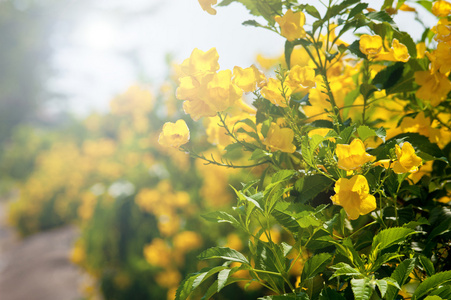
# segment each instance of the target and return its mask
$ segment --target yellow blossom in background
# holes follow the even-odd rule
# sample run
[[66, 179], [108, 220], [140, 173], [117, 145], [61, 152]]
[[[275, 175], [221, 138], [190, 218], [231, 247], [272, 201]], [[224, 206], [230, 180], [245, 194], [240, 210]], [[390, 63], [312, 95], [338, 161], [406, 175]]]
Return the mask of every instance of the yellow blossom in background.
[[158, 273], [155, 279], [159, 286], [165, 287], [166, 288], [170, 288], [175, 287], [179, 284], [182, 279], [182, 277], [179, 271], [175, 269], [169, 268], [170, 269], [166, 269], [163, 271]]
[[450, 15], [451, 11], [451, 3], [446, 1], [435, 1], [432, 7], [432, 12], [435, 16], [440, 17], [446, 17]]
[[435, 143], [439, 142], [440, 132], [438, 129], [432, 127], [431, 121], [429, 117], [425, 118], [424, 112], [420, 112], [414, 118], [410, 117], [404, 117], [400, 125], [403, 132], [416, 132], [424, 136], [428, 137], [431, 142]]
[[219, 55], [217, 52], [216, 48], [212, 48], [205, 52], [196, 48], [195, 48], [188, 59], [185, 59], [181, 65], [181, 69], [182, 73], [186, 76], [193, 76], [197, 78], [209, 72], [215, 72], [219, 69], [219, 65], [218, 61], [219, 59]]
[[364, 165], [365, 163], [370, 162], [375, 160], [375, 157], [367, 153], [365, 149], [365, 145], [363, 143], [360, 139], [354, 139], [349, 145], [343, 144], [338, 144], [336, 148], [336, 152], [338, 159], [338, 168], [348, 171], [357, 169]]
[[451, 90], [451, 83], [449, 79], [444, 75], [438, 72], [434, 73], [427, 71], [418, 71], [414, 73], [415, 78], [415, 82], [421, 86], [416, 92], [416, 96], [419, 98], [430, 102], [432, 106], [436, 106], [446, 99], [447, 95]]
[[416, 10], [416, 9], [404, 3], [399, 7], [399, 10], [409, 12], [415, 12]]
[[199, 3], [203, 10], [212, 15], [216, 15], [217, 11], [210, 6], [217, 4], [217, 0], [198, 0]]
[[259, 87], [263, 86], [266, 81], [266, 77], [261, 71], [257, 69], [255, 65], [252, 65], [251, 67], [244, 69], [240, 67], [235, 66], [233, 70], [233, 83], [245, 92], [253, 92]]
[[289, 88], [286, 84], [284, 85], [286, 100], [285, 98], [282, 94], [282, 85], [280, 81], [276, 79], [272, 78], [269, 78], [267, 84], [261, 89], [261, 93], [263, 97], [267, 99], [272, 103], [278, 106], [283, 107], [287, 107], [288, 102], [292, 92], [291, 88]]
[[279, 25], [281, 29], [281, 35], [285, 37], [289, 41], [293, 41], [297, 39], [305, 37], [306, 33], [303, 27], [305, 24], [305, 15], [300, 11], [295, 13], [290, 9], [282, 16], [275, 16], [275, 20]]
[[243, 243], [241, 238], [235, 233], [231, 233], [227, 235], [227, 241], [224, 247], [228, 247], [235, 250], [240, 251], [243, 249]]
[[436, 58], [435, 63], [440, 72], [440, 73], [445, 74], [451, 71], [451, 44], [442, 42], [437, 45], [437, 49], [434, 51], [435, 57]]
[[183, 252], [187, 252], [200, 248], [202, 245], [202, 237], [198, 233], [191, 231], [184, 231], [182, 232], [177, 234], [173, 239], [173, 243], [175, 250]]
[[312, 88], [316, 86], [315, 76], [315, 72], [313, 68], [306, 66], [307, 67], [302, 67], [298, 65], [294, 65], [289, 72], [288, 77], [286, 82], [294, 92], [301, 90], [304, 88]]
[[166, 268], [171, 264], [171, 248], [167, 245], [165, 241], [159, 238], [154, 238], [152, 242], [144, 247], [144, 256], [147, 262], [152, 265], [161, 267]]
[[336, 182], [334, 189], [336, 194], [330, 198], [334, 204], [342, 206], [345, 210], [351, 220], [357, 219], [360, 215], [364, 215], [369, 213], [377, 208], [375, 197], [369, 194], [369, 188], [368, 183], [365, 177], [361, 175], [354, 175], [351, 179], [341, 178]]
[[138, 85], [133, 85], [124, 93], [114, 98], [110, 103], [111, 113], [114, 115], [124, 115], [143, 114], [147, 113], [151, 111], [154, 105], [155, 99], [150, 90]]
[[296, 146], [293, 144], [294, 134], [293, 130], [290, 128], [281, 128], [275, 123], [271, 123], [269, 130], [268, 130], [266, 139], [264, 139], [263, 144], [266, 145], [269, 150], [274, 151], [281, 150], [279, 151], [290, 153], [294, 153], [296, 150]]
[[189, 141], [190, 135], [188, 127], [184, 120], [180, 119], [174, 123], [168, 122], [164, 124], [163, 128], [158, 140], [159, 144], [163, 146], [172, 147], [177, 148], [184, 144], [185, 144]]
[[413, 173], [418, 171], [418, 167], [422, 164], [422, 159], [416, 155], [413, 146], [408, 142], [404, 142], [402, 146], [396, 145], [396, 149], [397, 161], [394, 162], [393, 167], [393, 171], [398, 174], [408, 173]]

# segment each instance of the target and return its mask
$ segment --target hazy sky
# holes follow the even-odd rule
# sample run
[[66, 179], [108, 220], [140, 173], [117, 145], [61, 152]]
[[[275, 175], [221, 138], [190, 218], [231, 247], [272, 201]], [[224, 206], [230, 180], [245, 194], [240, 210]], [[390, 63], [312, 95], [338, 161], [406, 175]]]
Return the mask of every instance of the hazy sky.
[[[221, 69], [232, 68], [236, 65], [246, 67], [253, 63], [257, 53], [273, 56], [283, 52], [284, 39], [269, 31], [241, 25], [244, 20], [254, 19], [240, 3], [234, 3], [227, 7], [219, 7], [217, 15], [212, 16], [201, 10], [197, 0], [135, 0], [131, 3], [124, 0], [91, 0], [89, 6], [84, 8], [73, 21], [75, 25], [69, 31], [63, 25], [61, 30], [56, 29], [54, 45], [56, 50], [54, 64], [58, 73], [49, 83], [53, 90], [66, 94], [69, 100], [68, 107], [76, 113], [84, 115], [93, 110], [105, 112], [108, 108], [108, 102], [115, 95], [124, 91], [139, 79], [147, 83], [157, 83], [165, 76], [168, 69], [165, 63], [166, 54], [171, 54], [178, 63], [188, 57], [195, 47], [205, 51], [215, 46], [219, 54]], [[412, 17], [402, 12], [395, 19], [401, 29], [415, 35], [421, 34], [421, 27], [412, 23]], [[369, 5], [379, 8], [383, 1], [371, 0]], [[424, 20], [433, 25], [435, 21], [431, 16], [424, 14]]]

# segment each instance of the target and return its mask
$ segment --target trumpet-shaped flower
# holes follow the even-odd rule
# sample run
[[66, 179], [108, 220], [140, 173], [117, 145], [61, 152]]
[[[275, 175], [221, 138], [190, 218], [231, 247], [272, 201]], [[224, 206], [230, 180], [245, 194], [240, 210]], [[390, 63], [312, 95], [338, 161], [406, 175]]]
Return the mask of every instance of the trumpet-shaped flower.
[[393, 166], [393, 171], [398, 174], [408, 173], [413, 173], [418, 171], [418, 167], [422, 164], [422, 159], [416, 155], [413, 146], [408, 142], [404, 142], [403, 146], [396, 145], [396, 151], [397, 159]]
[[414, 73], [415, 78], [415, 82], [421, 86], [416, 92], [416, 96], [419, 98], [430, 102], [432, 106], [436, 106], [446, 99], [447, 95], [451, 90], [451, 83], [449, 79], [443, 74], [436, 72], [432, 73], [429, 71], [418, 71]]
[[451, 13], [451, 3], [441, 0], [442, 1], [438, 1], [434, 2], [432, 9], [432, 12], [435, 16], [440, 17], [446, 17], [450, 15]]
[[295, 65], [290, 71], [288, 77], [287, 84], [295, 91], [301, 88], [312, 88], [316, 86], [315, 77], [315, 72], [313, 68], [306, 66], [307, 67], [302, 67], [298, 65]]
[[197, 78], [203, 75], [208, 72], [215, 72], [219, 69], [219, 65], [218, 61], [219, 59], [219, 55], [216, 50], [216, 48], [212, 48], [206, 52], [195, 48], [192, 52], [189, 58], [185, 59], [181, 65], [181, 71], [187, 76], [193, 76]]
[[364, 34], [360, 37], [359, 46], [360, 51], [364, 54], [368, 56], [368, 58], [372, 58], [379, 54], [382, 51], [383, 47], [382, 38], [378, 35], [372, 36]]
[[212, 15], [216, 15], [216, 10], [211, 7], [213, 5], [217, 3], [217, 0], [198, 0], [199, 3], [202, 9], [208, 13]]
[[161, 132], [158, 140], [159, 144], [164, 146], [177, 148], [189, 141], [190, 135], [189, 128], [184, 120], [180, 119], [173, 123], [169, 122], [165, 123]]
[[271, 123], [270, 127], [268, 131], [266, 139], [262, 143], [268, 147], [271, 151], [275, 151], [279, 150], [283, 152], [291, 153], [295, 152], [296, 148], [293, 143], [294, 133], [291, 128], [281, 128], [275, 123]]
[[359, 168], [363, 165], [368, 162], [374, 161], [375, 157], [369, 154], [365, 151], [365, 147], [363, 143], [360, 139], [355, 139], [348, 145], [342, 144], [338, 144], [336, 149], [336, 153], [338, 158], [338, 166], [339, 168], [347, 171], [354, 170]]
[[305, 15], [300, 11], [295, 13], [290, 9], [282, 16], [275, 16], [275, 20], [279, 25], [281, 29], [281, 35], [285, 37], [289, 41], [293, 41], [297, 39], [305, 37], [306, 33], [303, 27], [305, 23]]
[[242, 67], [235, 66], [233, 70], [233, 80], [234, 84], [241, 88], [245, 92], [251, 92], [255, 91], [257, 87], [261, 87], [266, 81], [265, 75], [253, 65], [251, 67], [244, 69], [240, 68]]
[[351, 220], [355, 220], [361, 215], [367, 214], [376, 209], [376, 201], [374, 196], [369, 194], [369, 188], [368, 183], [365, 177], [361, 175], [356, 175], [349, 179], [345, 178], [340, 178], [336, 183], [334, 189], [336, 194], [330, 197], [334, 204], [342, 206], [345, 210]]
[[442, 42], [437, 45], [437, 48], [435, 52], [434, 52], [436, 60], [435, 62], [437, 66], [439, 69], [440, 73], [445, 74], [451, 71], [451, 44]]

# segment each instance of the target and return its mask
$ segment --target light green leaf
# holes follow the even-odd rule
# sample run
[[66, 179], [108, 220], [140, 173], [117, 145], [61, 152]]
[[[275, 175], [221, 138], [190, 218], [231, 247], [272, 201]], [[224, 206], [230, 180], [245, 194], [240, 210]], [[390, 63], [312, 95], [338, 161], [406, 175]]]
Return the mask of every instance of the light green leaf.
[[351, 282], [352, 291], [353, 291], [355, 300], [369, 300], [373, 292], [373, 290], [369, 283], [369, 279], [367, 278], [363, 278], [365, 279], [352, 279]]
[[189, 274], [180, 284], [176, 292], [175, 300], [184, 300], [188, 298], [190, 293], [204, 281], [214, 274], [228, 268], [224, 266], [217, 266], [219, 267], [205, 268], [200, 271], [196, 273]]
[[381, 294], [382, 298], [384, 297], [388, 287], [388, 284], [386, 280], [380, 279], [382, 280], [376, 280], [376, 284], [378, 287]]
[[359, 137], [362, 141], [364, 141], [368, 138], [370, 137], [377, 136], [377, 135], [376, 131], [372, 129], [365, 125], [362, 125], [357, 128], [357, 133]]
[[249, 262], [245, 256], [239, 252], [233, 249], [225, 247], [213, 247], [203, 251], [199, 256], [198, 254], [198, 259], [203, 260], [216, 258], [220, 258], [224, 259], [228, 261], [240, 262], [245, 264], [249, 264]]
[[321, 253], [315, 255], [306, 261], [301, 275], [301, 282], [303, 282], [308, 279], [313, 277], [322, 272], [323, 272], [326, 267], [332, 260], [332, 255], [328, 253]]
[[229, 278], [230, 272], [231, 274], [232, 269], [223, 269], [225, 270], [221, 270], [218, 274], [218, 286], [217, 290], [218, 292], [226, 285], [227, 281]]
[[380, 251], [398, 243], [402, 242], [410, 235], [415, 233], [415, 230], [409, 228], [397, 227], [389, 228], [381, 231], [374, 237], [372, 245], [372, 251]]
[[211, 212], [201, 215], [203, 218], [209, 221], [219, 223], [224, 222], [232, 224], [234, 227], [238, 228], [242, 228], [241, 224], [231, 215], [225, 212], [221, 211], [217, 211], [215, 212]]
[[335, 271], [333, 275], [330, 277], [332, 278], [340, 276], [362, 276], [362, 274], [356, 269], [352, 267], [349, 264], [341, 262], [339, 263], [334, 265], [329, 268], [334, 269], [335, 269]]
[[444, 300], [440, 297], [435, 295], [433, 296], [428, 296], [423, 300]]

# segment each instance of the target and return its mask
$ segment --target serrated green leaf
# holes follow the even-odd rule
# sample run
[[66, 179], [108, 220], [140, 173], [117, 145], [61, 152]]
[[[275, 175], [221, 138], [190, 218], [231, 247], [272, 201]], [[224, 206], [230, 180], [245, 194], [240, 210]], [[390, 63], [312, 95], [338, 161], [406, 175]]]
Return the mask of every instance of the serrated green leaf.
[[310, 258], [305, 262], [304, 267], [301, 274], [301, 282], [303, 282], [308, 279], [311, 278], [324, 271], [326, 267], [332, 260], [332, 255], [328, 253], [319, 253], [321, 254], [317, 254]]
[[417, 288], [412, 296], [412, 300], [416, 300], [426, 295], [439, 286], [450, 281], [451, 281], [451, 271], [447, 271], [443, 272], [440, 272], [424, 280]]
[[400, 227], [395, 227], [391, 228], [385, 229], [376, 234], [374, 238], [372, 245], [372, 251], [376, 250], [380, 251], [394, 245], [404, 241], [407, 237], [415, 232], [413, 229]]
[[330, 267], [331, 269], [335, 269], [335, 271], [331, 277], [332, 278], [340, 276], [362, 276], [362, 274], [356, 269], [350, 266], [349, 264], [341, 262], [342, 263], [338, 263]]
[[333, 184], [333, 180], [329, 178], [319, 174], [315, 174], [311, 176], [306, 176], [299, 179], [295, 184], [295, 188], [299, 193], [298, 199], [300, 199], [301, 203], [305, 203], [309, 201], [328, 188]]
[[430, 259], [423, 255], [419, 255], [419, 261], [420, 263], [423, 267], [426, 272], [427, 276], [431, 277], [431, 276], [435, 274], [435, 270], [434, 265]]
[[376, 284], [378, 287], [381, 294], [382, 298], [384, 297], [388, 287], [388, 284], [386, 280], [382, 279], [378, 280], [376, 280]]
[[352, 279], [351, 282], [352, 291], [353, 291], [355, 300], [369, 300], [372, 294], [373, 290], [369, 283], [369, 279], [367, 278], [363, 278], [365, 279]]
[[354, 126], [349, 126], [351, 127], [346, 127], [340, 134], [340, 143], [344, 144], [348, 144], [352, 136], [356, 129]]
[[359, 137], [362, 141], [364, 141], [368, 138], [370, 137], [377, 136], [377, 133], [372, 129], [365, 125], [362, 125], [357, 128], [357, 133]]
[[176, 292], [175, 300], [183, 300], [187, 299], [192, 291], [197, 287], [205, 280], [214, 274], [223, 270], [228, 267], [222, 266], [217, 267], [205, 268], [198, 272], [189, 274], [180, 284]]
[[272, 184], [282, 182], [287, 180], [291, 178], [296, 172], [295, 170], [281, 170], [277, 172], [272, 176], [271, 181]]
[[[402, 286], [406, 281], [415, 266], [415, 260], [413, 259], [407, 259], [400, 263], [393, 272], [391, 276], [391, 278], [397, 282], [399, 286]], [[387, 290], [387, 295], [386, 299], [390, 300], [394, 300], [396, 296], [398, 293], [399, 288], [398, 288], [394, 286], [390, 285]]]
[[213, 247], [204, 251], [200, 254], [198, 255], [198, 259], [202, 260], [218, 258], [221, 258], [228, 261], [240, 262], [244, 264], [249, 264], [249, 262], [245, 256], [239, 252], [233, 249], [226, 247]]
[[219, 223], [224, 222], [232, 224], [235, 228], [242, 228], [241, 224], [236, 220], [236, 218], [229, 214], [225, 212], [221, 211], [214, 211], [216, 212], [211, 212], [201, 215], [203, 218], [209, 221]]

